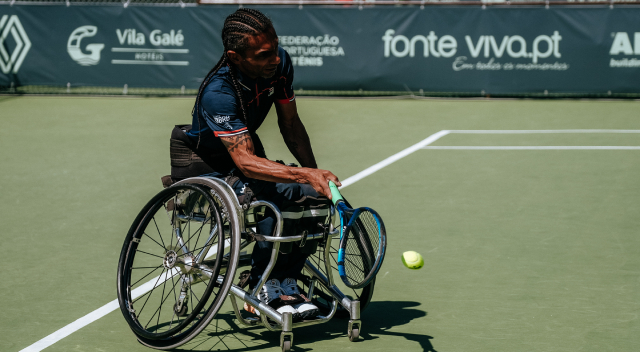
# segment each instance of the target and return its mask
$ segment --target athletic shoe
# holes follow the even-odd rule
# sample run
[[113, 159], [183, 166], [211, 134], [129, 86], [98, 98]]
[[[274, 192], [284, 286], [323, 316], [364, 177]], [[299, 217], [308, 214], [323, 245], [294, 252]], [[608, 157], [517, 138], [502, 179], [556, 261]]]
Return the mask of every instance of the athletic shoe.
[[[293, 316], [298, 315], [298, 311], [291, 305], [284, 304], [285, 301], [290, 300], [289, 297], [285, 296], [278, 280], [276, 279], [272, 279], [267, 281], [258, 294], [258, 298], [264, 303], [270, 306], [274, 309], [281, 314], [287, 312], [292, 313]], [[260, 315], [259, 311], [256, 309], [254, 309], [255, 314]], [[248, 307], [253, 308], [253, 307], [247, 305]]]
[[282, 282], [281, 287], [285, 295], [303, 299], [302, 303], [294, 304], [293, 306], [297, 311], [300, 318], [304, 319], [313, 317], [317, 315], [319, 311], [318, 307], [311, 303], [310, 299], [308, 299], [305, 295], [301, 294], [298, 288], [296, 280], [292, 278], [287, 278]]

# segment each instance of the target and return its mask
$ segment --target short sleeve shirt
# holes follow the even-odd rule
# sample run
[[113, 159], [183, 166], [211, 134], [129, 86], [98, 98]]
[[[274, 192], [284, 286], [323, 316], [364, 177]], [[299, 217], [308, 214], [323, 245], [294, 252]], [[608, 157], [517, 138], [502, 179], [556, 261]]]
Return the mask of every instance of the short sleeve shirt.
[[195, 141], [200, 140], [200, 144], [215, 151], [226, 150], [219, 137], [227, 137], [245, 133], [254, 133], [261, 126], [274, 102], [286, 104], [295, 100], [292, 84], [293, 80], [293, 67], [288, 53], [279, 46], [278, 53], [281, 60], [273, 77], [252, 79], [235, 69], [247, 115], [246, 124], [242, 118], [242, 113], [239, 100], [235, 91], [228, 66], [222, 67], [204, 89], [200, 107], [200, 119], [195, 111], [193, 115], [192, 128], [188, 135]]

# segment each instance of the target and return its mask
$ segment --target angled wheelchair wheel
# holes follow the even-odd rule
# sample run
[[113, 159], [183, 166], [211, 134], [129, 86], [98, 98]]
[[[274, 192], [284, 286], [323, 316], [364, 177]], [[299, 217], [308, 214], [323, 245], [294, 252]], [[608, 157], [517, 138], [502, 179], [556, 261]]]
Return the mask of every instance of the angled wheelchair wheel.
[[160, 349], [170, 349], [182, 345], [197, 335], [213, 318], [225, 300], [234, 276], [238, 254], [239, 230], [237, 225], [237, 213], [232, 211], [235, 218], [231, 218], [228, 209], [234, 207], [227, 194], [215, 185], [205, 185], [184, 183], [164, 189], [144, 207], [132, 225], [123, 245], [118, 270], [118, 296], [120, 307], [125, 319], [140, 342], [149, 347]]
[[[343, 284], [338, 275], [337, 262], [339, 243], [339, 239], [336, 235], [333, 239], [329, 248], [330, 265], [332, 268], [334, 282], [341, 292], [353, 299], [360, 301], [360, 312], [364, 311], [372, 299], [375, 285], [375, 278], [368, 284], [362, 288], [356, 289], [350, 288]], [[308, 298], [325, 313], [329, 312], [333, 298], [322, 284], [315, 283], [312, 297]], [[309, 256], [308, 261], [312, 264], [327, 278], [327, 272], [325, 267], [324, 252], [324, 246], [319, 246], [316, 253]], [[310, 271], [305, 267], [303, 274], [299, 280], [299, 287], [303, 292], [308, 293], [312, 275]], [[349, 318], [349, 312], [341, 306], [339, 306], [335, 316], [342, 318]]]

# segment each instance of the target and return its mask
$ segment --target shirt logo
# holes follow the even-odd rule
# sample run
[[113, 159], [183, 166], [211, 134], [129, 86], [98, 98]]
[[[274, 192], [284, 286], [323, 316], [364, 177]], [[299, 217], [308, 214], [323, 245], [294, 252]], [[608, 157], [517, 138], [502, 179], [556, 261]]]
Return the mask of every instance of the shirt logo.
[[230, 116], [226, 115], [226, 116], [221, 115], [217, 115], [212, 118], [214, 119], [216, 123], [221, 124], [230, 120]]
[[269, 96], [273, 95], [274, 91], [274, 87], [270, 87], [272, 88], [269, 88], [269, 92], [268, 96]]

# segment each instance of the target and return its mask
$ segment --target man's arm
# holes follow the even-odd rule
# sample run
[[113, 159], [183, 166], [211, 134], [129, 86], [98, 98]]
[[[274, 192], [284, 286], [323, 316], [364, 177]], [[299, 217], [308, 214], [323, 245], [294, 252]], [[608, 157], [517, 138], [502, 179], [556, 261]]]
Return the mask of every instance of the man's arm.
[[234, 162], [243, 174], [248, 177], [272, 182], [289, 183], [295, 182], [309, 184], [320, 194], [325, 196], [331, 199], [331, 192], [328, 186], [328, 181], [332, 181], [338, 185], [341, 185], [337, 177], [329, 171], [314, 168], [302, 167], [290, 167], [256, 156], [253, 143], [249, 133], [242, 133], [242, 134], [229, 137], [221, 137], [221, 140], [229, 152]]
[[286, 104], [275, 104], [278, 117], [278, 122], [280, 131], [287, 146], [292, 154], [303, 167], [317, 168], [317, 164], [314, 157], [309, 137], [303, 124], [297, 112], [296, 102], [293, 101]]

